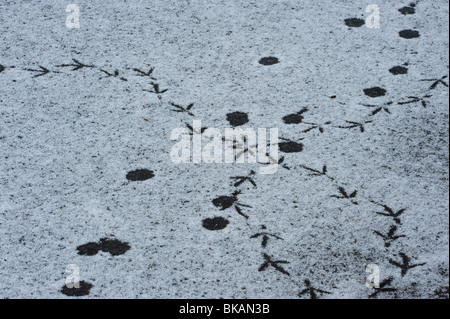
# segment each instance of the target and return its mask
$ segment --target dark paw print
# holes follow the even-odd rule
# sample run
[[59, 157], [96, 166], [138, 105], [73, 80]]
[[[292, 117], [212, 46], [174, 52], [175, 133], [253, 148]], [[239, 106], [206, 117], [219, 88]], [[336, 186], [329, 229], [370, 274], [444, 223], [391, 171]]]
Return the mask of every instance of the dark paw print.
[[131, 171], [127, 173], [126, 178], [130, 181], [145, 181], [145, 180], [153, 178], [155, 176], [153, 171], [151, 170], [143, 169], [139, 169], [137, 170]]
[[235, 210], [242, 216], [248, 219], [250, 217], [242, 212], [242, 207], [246, 207], [251, 208], [251, 206], [238, 202], [238, 195], [242, 192], [238, 191], [235, 191], [234, 193], [228, 196], [220, 196], [212, 200], [213, 205], [222, 208], [219, 210], [224, 210], [229, 208], [233, 206], [234, 205]]
[[236, 111], [238, 112], [229, 113], [226, 115], [229, 122], [233, 127], [240, 126], [245, 124], [249, 122], [248, 116], [247, 113]]
[[404, 15], [415, 14], [415, 5], [416, 4], [412, 3], [408, 6], [405, 6], [399, 9], [398, 11], [402, 14]]
[[78, 282], [79, 286], [78, 288], [76, 287], [68, 288], [67, 285], [64, 285], [61, 291], [63, 294], [72, 297], [76, 297], [89, 295], [91, 289], [93, 285], [89, 283], [84, 281], [80, 281], [79, 284]]
[[285, 142], [279, 143], [279, 149], [281, 152], [288, 153], [292, 153], [301, 152], [303, 149], [303, 144], [291, 141], [287, 142]]
[[303, 144], [299, 143], [298, 142], [283, 138], [280, 138], [280, 139], [285, 141], [286, 142], [281, 142], [278, 144], [279, 148], [280, 151], [286, 153], [294, 153], [301, 152], [303, 149]]
[[289, 114], [283, 117], [282, 120], [283, 120], [285, 124], [300, 124], [304, 118], [304, 117], [305, 116], [301, 115], [309, 109], [305, 108], [296, 113], [290, 114]]
[[83, 255], [92, 256], [97, 254], [100, 249], [100, 245], [97, 243], [90, 242], [90, 243], [85, 244], [77, 247], [78, 253], [79, 255]]
[[229, 223], [230, 222], [226, 219], [221, 217], [213, 217], [215, 218], [210, 218], [204, 219], [202, 224], [204, 228], [208, 229], [209, 230], [220, 230], [225, 228]]
[[418, 31], [414, 30], [403, 30], [399, 32], [399, 36], [403, 38], [408, 39], [416, 38], [420, 37], [420, 35]]
[[398, 75], [407, 74], [409, 69], [403, 66], [396, 66], [389, 69], [389, 72], [393, 74], [394, 75]]
[[357, 18], [349, 18], [344, 20], [345, 24], [349, 27], [360, 27], [364, 25], [365, 24], [365, 20]]
[[77, 247], [78, 253], [80, 255], [84, 255], [91, 256], [96, 254], [100, 251], [107, 252], [114, 256], [123, 254], [131, 248], [128, 243], [120, 241], [116, 239], [111, 239], [103, 238], [98, 242], [90, 242], [86, 244]]
[[264, 57], [259, 60], [259, 63], [263, 65], [267, 66], [279, 63], [279, 59], [275, 57], [269, 56], [271, 57]]
[[366, 95], [373, 98], [383, 96], [386, 94], [386, 90], [380, 87], [371, 87], [373, 88], [368, 88], [363, 90], [365, 94]]
[[220, 210], [224, 210], [232, 206], [237, 200], [237, 195], [232, 195], [230, 196], [220, 196], [214, 199], [213, 200], [212, 202], [214, 206], [219, 207], [222, 209]]

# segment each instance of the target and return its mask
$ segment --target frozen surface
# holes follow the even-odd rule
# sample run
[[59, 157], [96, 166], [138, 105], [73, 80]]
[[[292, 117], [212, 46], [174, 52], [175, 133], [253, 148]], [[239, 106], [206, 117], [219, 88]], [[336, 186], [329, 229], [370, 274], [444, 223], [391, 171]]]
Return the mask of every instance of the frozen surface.
[[[66, 1], [0, 1], [0, 298], [293, 298], [448, 298], [449, 274], [449, 143], [448, 82], [449, 16], [448, 1], [398, 2], [379, 0], [380, 28], [365, 27], [367, 1], [177, 1], [76, 1], [80, 9], [80, 29], [66, 28]], [[242, 128], [277, 127], [280, 137], [303, 145], [301, 152], [279, 153], [283, 161], [275, 175], [260, 175], [256, 164], [173, 164], [170, 159], [170, 131], [200, 119], [205, 127], [230, 128], [229, 118], [243, 113], [249, 118]], [[77, 264], [83, 284], [78, 297], [64, 289], [67, 265]], [[365, 286], [367, 264], [378, 265], [382, 287], [376, 291]], [[258, 63], [263, 57], [277, 57], [278, 63], [267, 65]], [[250, 176], [256, 187], [248, 179], [236, 186], [236, 176]], [[193, 102], [188, 114], [171, 103], [185, 108]]]

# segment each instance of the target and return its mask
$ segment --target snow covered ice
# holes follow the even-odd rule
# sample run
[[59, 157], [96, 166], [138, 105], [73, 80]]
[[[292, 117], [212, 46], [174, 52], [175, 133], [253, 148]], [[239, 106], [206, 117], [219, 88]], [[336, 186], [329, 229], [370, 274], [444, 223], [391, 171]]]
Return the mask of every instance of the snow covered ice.
[[[366, 12], [367, 3], [359, 0], [339, 1], [186, 1], [77, 1], [80, 22], [67, 17], [75, 12], [72, 6], [66, 13], [67, 2], [3, 0], [0, 5], [0, 298], [437, 298], [448, 298], [449, 276], [449, 139], [448, 83], [449, 15], [448, 0], [401, 2], [382, 0], [374, 2], [379, 9], [379, 27], [368, 27], [366, 20], [374, 11]], [[259, 163], [172, 163], [170, 131], [180, 127], [189, 129], [194, 120], [200, 120], [203, 128], [279, 128], [278, 170], [273, 174], [258, 174]], [[379, 286], [367, 287], [366, 278], [379, 270]], [[67, 288], [67, 277], [78, 280], [79, 288]], [[242, 156], [249, 156], [249, 147], [245, 147]]]

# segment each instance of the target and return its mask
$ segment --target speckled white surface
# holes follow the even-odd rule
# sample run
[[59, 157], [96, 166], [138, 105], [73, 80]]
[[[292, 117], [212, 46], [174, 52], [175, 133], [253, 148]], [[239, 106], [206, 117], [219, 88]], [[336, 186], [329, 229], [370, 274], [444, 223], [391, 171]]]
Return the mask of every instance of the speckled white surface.
[[[449, 16], [448, 1], [418, 1], [413, 14], [401, 14], [398, 10], [410, 3], [379, 0], [381, 28], [347, 27], [345, 19], [366, 17], [367, 1], [182, 1], [76, 1], [80, 9], [80, 30], [65, 27], [67, 2], [3, 0], [0, 9], [0, 298], [74, 298], [62, 294], [68, 264], [77, 264], [82, 280], [93, 285], [88, 294], [77, 298], [310, 298], [306, 280], [314, 287], [318, 298], [367, 298], [375, 292], [365, 286], [366, 265], [378, 264], [382, 282], [391, 279], [385, 287], [396, 291], [379, 291], [373, 298], [448, 298], [449, 275], [448, 98], [448, 77], [431, 88], [433, 81], [421, 81], [448, 76]], [[170, 131], [198, 119], [207, 127], [228, 128], [227, 113], [247, 112], [249, 121], [243, 127], [278, 127], [280, 137], [304, 144], [301, 153], [280, 153], [284, 160], [274, 175], [252, 175], [256, 188], [248, 180], [236, 187], [232, 176], [245, 176], [259, 167], [253, 164], [173, 164], [170, 159]], [[77, 247], [104, 238], [115, 238], [130, 245], [130, 249], [120, 256], [101, 251], [91, 256], [79, 255]], [[212, 200], [238, 191], [237, 199], [248, 219], [238, 214], [234, 206], [221, 210]], [[230, 221], [223, 230], [210, 231], [202, 226], [203, 220], [217, 216]], [[127, 181], [126, 173], [138, 169], [153, 170], [155, 177], [144, 181]], [[286, 124], [282, 118], [307, 108], [301, 124]], [[395, 263], [402, 262], [401, 253], [410, 258], [410, 264], [424, 264], [403, 272]], [[386, 95], [372, 98], [364, 94], [364, 88], [384, 87]], [[386, 247], [382, 235], [395, 226], [395, 235], [403, 235]], [[192, 114], [174, 112], [171, 102], [183, 106], [193, 103]], [[267, 259], [287, 261], [280, 265], [288, 275], [269, 265], [260, 269]], [[407, 40], [398, 35], [401, 30], [417, 30], [421, 36]], [[279, 63], [267, 67], [257, 62], [266, 56], [278, 57]], [[388, 213], [383, 204], [396, 212], [405, 208], [399, 220], [376, 213]], [[395, 75], [388, 71], [395, 66], [407, 67], [407, 74]], [[320, 171], [326, 165], [327, 175], [314, 176], [306, 167]], [[357, 191], [353, 198], [340, 198], [339, 186], [348, 194]], [[151, 93], [151, 82], [159, 84], [162, 94]], [[73, 70], [74, 59], [91, 66]], [[262, 231], [270, 234], [266, 247], [262, 247]], [[138, 68], [145, 72], [154, 68], [150, 76], [139, 76]], [[385, 106], [379, 112], [363, 104]], [[364, 131], [348, 122], [364, 123]], [[37, 73], [41, 65], [49, 73]]]

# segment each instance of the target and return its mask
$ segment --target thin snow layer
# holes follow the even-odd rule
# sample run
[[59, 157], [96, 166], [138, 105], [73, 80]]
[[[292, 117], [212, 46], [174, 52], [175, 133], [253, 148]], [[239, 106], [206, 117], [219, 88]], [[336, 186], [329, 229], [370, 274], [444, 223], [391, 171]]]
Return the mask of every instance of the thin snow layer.
[[[8, 298], [448, 298], [449, 274], [449, 143], [448, 82], [449, 16], [448, 1], [421, 0], [415, 3], [379, 0], [380, 28], [368, 28], [357, 19], [366, 20], [366, 1], [171, 1], [76, 1], [80, 9], [80, 29], [66, 28], [66, 1], [2, 1], [0, 8], [0, 297]], [[202, 121], [202, 126], [225, 129], [232, 119], [242, 128], [279, 128], [281, 149], [295, 152], [279, 152], [280, 166], [274, 175], [260, 175], [259, 164], [173, 164], [170, 157], [172, 129], [192, 124], [194, 119]], [[366, 265], [378, 265], [381, 287], [376, 289], [366, 287]], [[81, 285], [76, 291], [65, 286], [68, 265], [78, 266]]]

